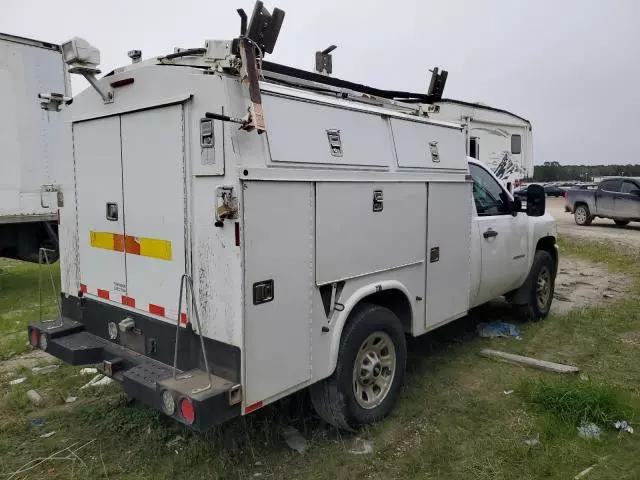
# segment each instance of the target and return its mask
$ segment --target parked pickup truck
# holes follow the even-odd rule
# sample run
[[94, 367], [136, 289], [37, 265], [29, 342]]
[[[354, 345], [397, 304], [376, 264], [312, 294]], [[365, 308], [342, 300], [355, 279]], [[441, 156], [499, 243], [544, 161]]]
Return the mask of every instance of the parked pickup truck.
[[569, 189], [565, 196], [567, 210], [573, 214], [577, 225], [590, 225], [595, 217], [613, 219], [616, 224], [622, 226], [627, 224], [631, 221], [640, 221], [640, 177], [615, 177], [602, 180], [595, 190], [581, 189]]

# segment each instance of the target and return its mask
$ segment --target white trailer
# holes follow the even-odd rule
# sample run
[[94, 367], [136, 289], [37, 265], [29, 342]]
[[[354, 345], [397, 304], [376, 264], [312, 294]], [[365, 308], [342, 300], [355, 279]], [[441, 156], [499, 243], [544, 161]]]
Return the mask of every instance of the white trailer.
[[473, 103], [450, 99], [441, 99], [433, 104], [437, 107], [431, 113], [432, 118], [456, 122], [466, 126], [466, 151], [468, 155], [479, 160], [489, 167], [511, 192], [526, 178], [533, 178], [533, 158], [532, 129], [530, 121], [513, 113], [480, 103]]
[[397, 94], [275, 64], [257, 61], [253, 55], [272, 50], [283, 12], [276, 10], [269, 16], [258, 1], [248, 32], [233, 41], [206, 41], [205, 48], [184, 50], [140, 62], [135, 51], [133, 63], [96, 80], [97, 53], [77, 39], [62, 46], [68, 63], [96, 85], [78, 95], [64, 112], [74, 158], [66, 158], [62, 186], [66, 198], [76, 198], [60, 208], [62, 310], [60, 318], [29, 325], [30, 343], [72, 364], [96, 364], [134, 397], [195, 428], [204, 429], [234, 416], [245, 415], [307, 386], [319, 415], [339, 427], [352, 428], [382, 419], [395, 404], [404, 376], [406, 353], [405, 335], [420, 335], [467, 314], [469, 309], [504, 294], [533, 317], [545, 317], [549, 311], [558, 259], [555, 220], [544, 212], [544, 192], [534, 187], [528, 193], [527, 213], [482, 164], [465, 156], [464, 127], [428, 118], [418, 104], [392, 100]]
[[0, 111], [0, 255], [30, 261], [37, 261], [39, 248], [44, 247], [57, 251], [57, 212], [58, 202], [63, 203], [63, 198], [57, 196], [55, 151], [59, 151], [57, 143], [62, 136], [62, 122], [58, 113], [42, 109], [39, 94], [52, 91], [63, 96], [71, 95], [69, 79], [59, 45], [23, 38], [0, 33], [0, 90], [3, 99]]

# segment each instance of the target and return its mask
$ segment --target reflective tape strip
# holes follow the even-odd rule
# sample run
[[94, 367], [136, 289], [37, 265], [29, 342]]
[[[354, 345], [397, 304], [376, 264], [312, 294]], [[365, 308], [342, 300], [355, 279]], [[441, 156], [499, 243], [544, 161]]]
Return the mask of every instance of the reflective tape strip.
[[153, 314], [161, 316], [165, 316], [165, 309], [164, 307], [153, 304], [149, 304], [149, 312]]
[[171, 241], [145, 237], [125, 236], [125, 235], [109, 232], [100, 232], [90, 231], [90, 243], [92, 247], [121, 252], [125, 252], [129, 254], [144, 256], [164, 260], [172, 260], [172, 248]]
[[181, 313], [180, 318], [180, 322], [183, 326], [184, 325], [188, 324], [187, 314], [185, 313]]
[[107, 290], [97, 289], [97, 293], [98, 297], [109, 300], [110, 298], [110, 292]]
[[122, 295], [121, 299], [121, 303], [124, 305], [134, 308], [135, 308], [136, 304], [135, 299], [131, 297], [123, 295]]

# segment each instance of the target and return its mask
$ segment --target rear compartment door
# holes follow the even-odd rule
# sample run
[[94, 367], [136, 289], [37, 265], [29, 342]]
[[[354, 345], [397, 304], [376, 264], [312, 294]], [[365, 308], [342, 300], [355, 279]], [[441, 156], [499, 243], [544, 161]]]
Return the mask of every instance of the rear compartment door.
[[125, 201], [124, 220], [126, 252], [127, 292], [129, 305], [173, 322], [176, 322], [181, 275], [185, 272], [185, 180], [183, 105], [173, 105], [126, 114], [121, 117], [123, 175], [122, 180]]
[[79, 250], [80, 262], [80, 288], [86, 293], [102, 298], [120, 302], [122, 295], [126, 295], [126, 280], [124, 250], [122, 246], [124, 228], [120, 134], [120, 117], [115, 116], [73, 124], [74, 156], [76, 167], [76, 180]]

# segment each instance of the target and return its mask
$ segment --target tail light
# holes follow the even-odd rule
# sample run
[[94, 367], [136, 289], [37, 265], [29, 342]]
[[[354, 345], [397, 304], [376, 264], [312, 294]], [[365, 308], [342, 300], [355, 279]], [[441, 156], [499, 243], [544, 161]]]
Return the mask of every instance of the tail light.
[[40, 342], [40, 333], [37, 329], [33, 328], [30, 332], [30, 342], [31, 346], [36, 347], [38, 347]]
[[195, 411], [193, 403], [191, 399], [187, 397], [182, 397], [179, 402], [180, 412], [182, 417], [186, 423], [191, 424], [195, 421]]

